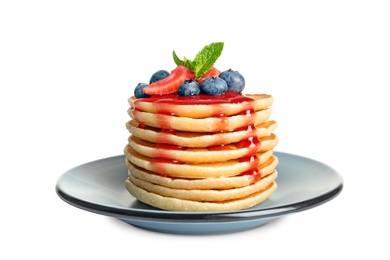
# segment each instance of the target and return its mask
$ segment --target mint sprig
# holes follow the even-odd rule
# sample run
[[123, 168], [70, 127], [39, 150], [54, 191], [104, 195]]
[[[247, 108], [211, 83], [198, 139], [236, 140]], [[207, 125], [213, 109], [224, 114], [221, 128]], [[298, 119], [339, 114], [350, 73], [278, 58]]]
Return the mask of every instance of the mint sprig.
[[214, 42], [209, 45], [205, 46], [200, 52], [198, 52], [193, 61], [185, 57], [182, 61], [176, 54], [173, 50], [173, 58], [176, 64], [179, 65], [184, 66], [188, 68], [194, 72], [196, 78], [199, 78], [208, 72], [214, 65], [217, 59], [218, 59], [222, 52], [224, 44], [223, 42]]
[[184, 60], [181, 60], [176, 54], [174, 50], [173, 52], [173, 58], [176, 64], [179, 65], [184, 66], [192, 70], [192, 61], [189, 59], [185, 57], [184, 56]]

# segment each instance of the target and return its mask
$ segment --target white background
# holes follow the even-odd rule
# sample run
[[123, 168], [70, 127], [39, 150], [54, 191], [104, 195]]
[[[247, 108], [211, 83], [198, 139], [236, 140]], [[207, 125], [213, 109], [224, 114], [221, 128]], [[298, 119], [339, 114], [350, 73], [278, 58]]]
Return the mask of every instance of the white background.
[[[138, 257], [170, 259], [287, 259], [351, 259], [355, 257], [375, 259], [389, 259], [388, 174], [389, 121], [390, 53], [390, 9], [388, 1], [203, 1], [142, 1], [0, 1], [0, 94], [1, 132], [0, 136], [1, 168], [0, 196], [1, 208], [1, 259], [132, 259]], [[160, 69], [172, 70], [175, 66], [171, 54], [173, 49], [181, 56], [192, 58], [203, 46], [215, 41], [225, 41], [225, 49], [215, 66], [221, 70], [230, 68], [240, 71], [246, 78], [246, 93], [269, 93], [275, 97], [273, 118], [279, 122], [278, 133], [280, 140], [277, 150], [304, 156], [324, 162], [337, 170], [344, 178], [344, 189], [338, 197], [318, 207], [285, 217], [253, 230], [231, 234], [204, 236], [181, 236], [144, 231], [111, 218], [78, 209], [62, 201], [55, 193], [56, 181], [61, 174], [79, 164], [121, 154], [128, 136], [124, 123], [128, 120], [127, 101], [137, 83], [147, 81], [152, 73]]]

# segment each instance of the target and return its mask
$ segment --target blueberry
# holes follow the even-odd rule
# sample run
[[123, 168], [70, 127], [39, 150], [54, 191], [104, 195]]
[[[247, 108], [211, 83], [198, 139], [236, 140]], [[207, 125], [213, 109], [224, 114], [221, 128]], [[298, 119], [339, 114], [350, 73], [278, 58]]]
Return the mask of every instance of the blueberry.
[[224, 71], [218, 76], [227, 82], [228, 90], [229, 91], [240, 93], [244, 89], [245, 85], [245, 80], [243, 76], [237, 71], [234, 71], [230, 69], [225, 71]]
[[150, 97], [150, 95], [146, 94], [143, 92], [143, 88], [144, 88], [149, 85], [145, 83], [139, 83], [134, 90], [134, 96], [137, 98], [143, 98]]
[[151, 76], [149, 83], [149, 84], [153, 84], [152, 83], [165, 78], [171, 74], [168, 71], [164, 70], [160, 70], [156, 72]]
[[220, 95], [226, 92], [228, 89], [227, 83], [221, 78], [219, 77], [208, 77], [210, 78], [206, 78], [202, 83], [200, 87], [202, 92], [208, 95]]
[[196, 81], [192, 80], [186, 80], [179, 86], [178, 91], [178, 95], [181, 96], [191, 96], [198, 95], [200, 92], [200, 87], [198, 83]]

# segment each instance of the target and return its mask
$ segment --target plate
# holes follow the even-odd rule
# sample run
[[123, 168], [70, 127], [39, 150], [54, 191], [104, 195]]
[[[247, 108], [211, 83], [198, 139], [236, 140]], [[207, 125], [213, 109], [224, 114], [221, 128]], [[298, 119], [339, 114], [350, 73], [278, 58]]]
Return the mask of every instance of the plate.
[[60, 176], [56, 184], [56, 194], [66, 202], [78, 208], [99, 214], [116, 218], [137, 227], [158, 232], [178, 234], [191, 234], [195, 235], [229, 233], [247, 230], [263, 225], [278, 218], [318, 206], [334, 198], [343, 190], [343, 180], [340, 174], [328, 165], [312, 159], [292, 154], [280, 152], [273, 152], [279, 159], [277, 184], [278, 188], [266, 201], [246, 210], [223, 212], [185, 212], [161, 210], [142, 203], [128, 193], [124, 185], [127, 173], [124, 155], [119, 155], [86, 163], [69, 170]]

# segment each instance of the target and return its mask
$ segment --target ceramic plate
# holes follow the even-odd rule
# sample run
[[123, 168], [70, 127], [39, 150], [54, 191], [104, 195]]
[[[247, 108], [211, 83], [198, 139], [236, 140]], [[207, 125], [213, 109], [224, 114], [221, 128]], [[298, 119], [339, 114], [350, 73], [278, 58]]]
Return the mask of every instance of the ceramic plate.
[[273, 152], [279, 159], [277, 184], [278, 188], [270, 198], [262, 203], [249, 209], [239, 211], [207, 213], [168, 211], [161, 210], [144, 204], [129, 194], [124, 185], [127, 174], [124, 156], [116, 156], [87, 163], [76, 167], [61, 175], [56, 184], [56, 191], [59, 197], [69, 204], [84, 210], [116, 218], [138, 227], [159, 232], [181, 234], [210, 234], [227, 233], [241, 231], [257, 227], [283, 216], [309, 209], [322, 204], [336, 197], [341, 191], [343, 187], [343, 179], [334, 169], [320, 162], [304, 157], [281, 152]]

